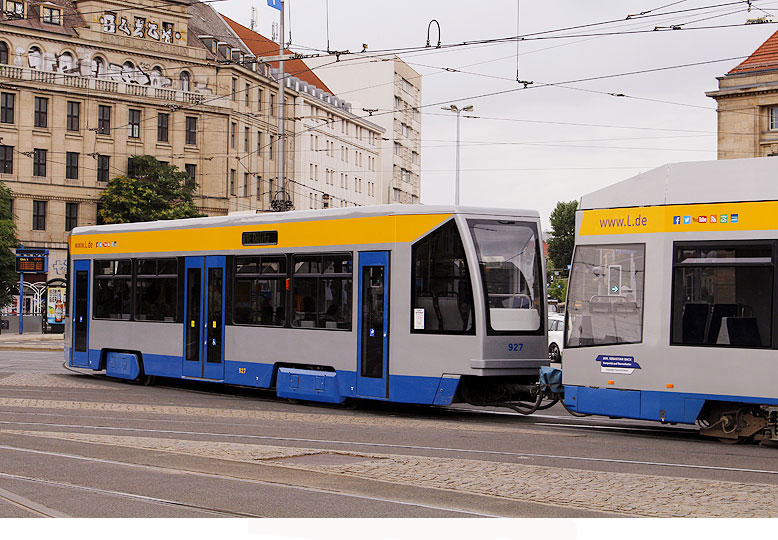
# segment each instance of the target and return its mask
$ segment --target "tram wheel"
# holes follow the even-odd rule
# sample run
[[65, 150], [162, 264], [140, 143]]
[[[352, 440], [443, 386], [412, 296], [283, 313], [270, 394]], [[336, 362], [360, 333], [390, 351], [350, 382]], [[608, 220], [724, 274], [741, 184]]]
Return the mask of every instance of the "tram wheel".
[[548, 358], [553, 362], [559, 362], [561, 359], [561, 351], [556, 343], [551, 343], [550, 347], [549, 345]]

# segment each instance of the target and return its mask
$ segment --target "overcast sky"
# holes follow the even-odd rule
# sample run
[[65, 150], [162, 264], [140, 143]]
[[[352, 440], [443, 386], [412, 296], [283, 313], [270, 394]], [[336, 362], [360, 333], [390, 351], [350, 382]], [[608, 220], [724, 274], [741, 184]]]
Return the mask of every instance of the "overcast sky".
[[[359, 51], [365, 42], [371, 50], [423, 48], [398, 55], [423, 76], [422, 157], [422, 203], [448, 204], [454, 201], [456, 115], [441, 110], [442, 104], [474, 105], [473, 118], [461, 118], [461, 204], [538, 209], [547, 228], [549, 214], [559, 200], [569, 200], [665, 163], [716, 159], [716, 103], [703, 93], [717, 88], [717, 79], [749, 55], [777, 29], [775, 24], [744, 24], [746, 20], [778, 12], [778, 0], [753, 1], [750, 14], [747, 3], [707, 0], [582, 0], [396, 1], [329, 0], [329, 49]], [[327, 49], [327, 13], [325, 0], [287, 0], [287, 40], [290, 25], [294, 50], [308, 54]], [[431, 33], [432, 48], [425, 49], [428, 24], [434, 18], [440, 23], [442, 45], [525, 35], [518, 48], [518, 78], [534, 82], [525, 89], [517, 81], [517, 41], [436, 49], [437, 31]], [[219, 11], [249, 27], [252, 0], [228, 0], [211, 4]], [[279, 12], [267, 6], [266, 0], [255, 0], [259, 32], [269, 37]], [[619, 76], [612, 75], [706, 62], [702, 65]], [[651, 31], [656, 27], [681, 26], [682, 30]], [[581, 25], [593, 25], [563, 32], [558, 30]], [[626, 21], [627, 15], [645, 13], [641, 16]], [[486, 93], [504, 92], [498, 95], [479, 97]], [[572, 82], [596, 77], [600, 80]]]

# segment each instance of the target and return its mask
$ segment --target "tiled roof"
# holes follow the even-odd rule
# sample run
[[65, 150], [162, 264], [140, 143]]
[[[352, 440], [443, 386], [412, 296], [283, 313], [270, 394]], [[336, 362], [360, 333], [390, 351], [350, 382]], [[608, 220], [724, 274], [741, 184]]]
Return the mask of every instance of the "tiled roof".
[[231, 60], [230, 58], [226, 58], [218, 52], [214, 53], [205, 46], [198, 37], [202, 35], [208, 35], [212, 36], [219, 42], [227, 43], [234, 49], [241, 50], [244, 48], [238, 39], [233, 36], [219, 14], [208, 4], [199, 1], [190, 3], [187, 11], [190, 16], [188, 23], [187, 40], [188, 46], [202, 48], [207, 51], [207, 58], [213, 60]]
[[23, 19], [14, 19], [4, 12], [0, 12], [0, 26], [5, 25], [25, 28], [65, 35], [76, 36], [77, 32], [74, 28], [86, 26], [85, 22], [81, 15], [77, 10], [71, 0], [47, 0], [47, 4], [53, 4], [62, 8], [62, 25], [45, 23], [41, 19], [40, 13], [41, 5], [36, 5], [31, 2], [26, 4], [27, 16]]
[[778, 69], [778, 32], [776, 32], [771, 36], [745, 60], [740, 64], [731, 70], [728, 74], [736, 74], [748, 72], [770, 70], [774, 70]]
[[[256, 57], [269, 56], [277, 56], [279, 52], [279, 45], [271, 40], [245, 27], [223, 15], [223, 18]], [[284, 63], [286, 73], [298, 78], [327, 92], [332, 93], [328, 88], [302, 60], [297, 59], [295, 60], [286, 60]], [[270, 65], [276, 68], [278, 67], [278, 62], [270, 62]], [[292, 51], [285, 50], [286, 53], [293, 54]]]

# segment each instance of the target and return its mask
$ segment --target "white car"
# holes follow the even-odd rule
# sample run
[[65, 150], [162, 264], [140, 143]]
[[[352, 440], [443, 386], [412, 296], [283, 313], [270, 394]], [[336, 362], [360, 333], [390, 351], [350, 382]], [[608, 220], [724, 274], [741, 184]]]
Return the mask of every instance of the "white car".
[[564, 315], [555, 313], [549, 314], [548, 323], [548, 356], [551, 362], [557, 363], [561, 362], [564, 339]]

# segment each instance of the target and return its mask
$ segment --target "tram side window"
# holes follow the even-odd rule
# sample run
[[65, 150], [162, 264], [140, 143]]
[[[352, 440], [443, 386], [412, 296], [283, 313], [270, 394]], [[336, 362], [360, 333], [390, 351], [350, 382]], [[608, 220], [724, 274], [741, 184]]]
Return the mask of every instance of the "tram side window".
[[454, 334], [473, 334], [475, 330], [473, 312], [473, 297], [471, 281], [463, 244], [455, 221], [453, 219], [412, 246], [412, 281], [413, 285], [412, 298], [412, 332], [417, 333]]
[[175, 322], [177, 307], [178, 266], [176, 258], [167, 258], [165, 259], [140, 259], [136, 261], [137, 266], [136, 289], [135, 319], [142, 321], [156, 321]]
[[643, 325], [645, 244], [622, 244], [618, 245], [581, 245], [576, 247], [572, 264], [568, 298], [568, 323], [567, 347], [580, 347], [596, 345], [607, 345], [642, 342]]
[[130, 259], [121, 259], [117, 260], [94, 260], [94, 294], [93, 317], [99, 319], [129, 320], [131, 315], [132, 293], [132, 264]]
[[774, 260], [772, 243], [713, 243], [675, 243], [672, 320], [672, 343], [678, 345], [698, 345], [724, 347], [731, 346], [744, 348], [757, 347], [770, 347], [772, 340], [773, 292]]
[[324, 254], [322, 255], [297, 255], [293, 257], [293, 277], [292, 281], [293, 307], [292, 326], [302, 328], [344, 329], [350, 330], [352, 326], [353, 266], [352, 254]]
[[286, 257], [268, 257], [235, 257], [235, 278], [233, 298], [233, 320], [235, 324], [256, 325], [283, 326], [286, 320], [285, 310], [286, 300], [285, 284], [286, 280]]

